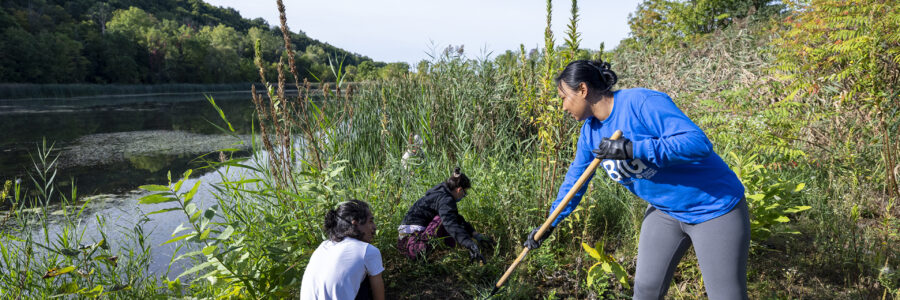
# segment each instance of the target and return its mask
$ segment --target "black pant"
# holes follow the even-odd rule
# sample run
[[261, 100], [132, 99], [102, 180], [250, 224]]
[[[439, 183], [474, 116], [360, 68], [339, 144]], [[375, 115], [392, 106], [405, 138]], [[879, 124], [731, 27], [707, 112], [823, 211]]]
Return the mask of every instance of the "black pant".
[[373, 299], [373, 296], [369, 279], [369, 276], [366, 275], [364, 279], [361, 284], [360, 288], [355, 299], [360, 300], [369, 300]]

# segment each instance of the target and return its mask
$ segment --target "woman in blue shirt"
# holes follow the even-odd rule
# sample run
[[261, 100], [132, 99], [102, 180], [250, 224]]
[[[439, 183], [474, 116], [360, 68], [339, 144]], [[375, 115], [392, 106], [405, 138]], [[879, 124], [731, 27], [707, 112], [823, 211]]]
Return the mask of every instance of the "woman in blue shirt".
[[[575, 155], [550, 211], [554, 210], [595, 157], [603, 159], [601, 166], [608, 176], [650, 204], [643, 219], [639, 241], [634, 291], [634, 299], [662, 299], [666, 293], [676, 266], [689, 246], [694, 246], [709, 299], [746, 299], [746, 267], [750, 233], [749, 216], [742, 183], [714, 151], [711, 143], [702, 130], [687, 117], [665, 93], [641, 88], [612, 91], [618, 77], [606, 62], [579, 60], [571, 63], [557, 76], [558, 93], [563, 102], [563, 109], [579, 121], [583, 121]], [[524, 244], [531, 249], [537, 248], [557, 224], [570, 214], [579, 203], [587, 187], [583, 184], [540, 240], [534, 241], [535, 228]], [[624, 133], [617, 141], [608, 139], [618, 129]]]

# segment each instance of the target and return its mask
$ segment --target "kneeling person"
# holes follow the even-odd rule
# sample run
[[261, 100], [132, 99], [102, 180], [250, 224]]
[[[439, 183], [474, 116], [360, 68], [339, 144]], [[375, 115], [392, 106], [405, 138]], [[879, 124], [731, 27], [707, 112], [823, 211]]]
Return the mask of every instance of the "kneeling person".
[[486, 262], [478, 246], [478, 241], [492, 243], [488, 237], [475, 231], [473, 227], [458, 212], [457, 203], [467, 195], [467, 191], [471, 186], [469, 178], [457, 167], [451, 177], [427, 191], [425, 195], [414, 203], [398, 228], [399, 234], [398, 249], [406, 256], [413, 259], [422, 255], [430, 248], [428, 241], [437, 238], [442, 238], [446, 246], [453, 247], [458, 244], [469, 250], [471, 258]]

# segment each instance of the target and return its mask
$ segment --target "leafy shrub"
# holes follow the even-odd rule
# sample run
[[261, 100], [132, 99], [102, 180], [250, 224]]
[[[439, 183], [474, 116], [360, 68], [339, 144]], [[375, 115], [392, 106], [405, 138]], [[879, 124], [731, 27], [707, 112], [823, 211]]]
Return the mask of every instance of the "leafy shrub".
[[588, 286], [599, 285], [598, 287], [603, 287], [603, 284], [598, 282], [610, 276], [616, 279], [617, 282], [626, 288], [630, 288], [628, 281], [628, 275], [623, 266], [616, 261], [612, 256], [600, 251], [604, 251], [604, 244], [597, 242], [593, 248], [586, 243], [582, 243], [582, 247], [588, 255], [596, 261], [588, 270], [587, 279]]
[[779, 178], [777, 173], [768, 170], [765, 166], [758, 164], [756, 154], [742, 156], [729, 151], [732, 162], [733, 169], [745, 186], [745, 193], [751, 217], [751, 240], [759, 242], [764, 240], [774, 234], [785, 233], [797, 234], [796, 230], [791, 232], [781, 225], [790, 221], [789, 215], [810, 209], [812, 206], [795, 205], [801, 192], [805, 187], [805, 183], [791, 182]]

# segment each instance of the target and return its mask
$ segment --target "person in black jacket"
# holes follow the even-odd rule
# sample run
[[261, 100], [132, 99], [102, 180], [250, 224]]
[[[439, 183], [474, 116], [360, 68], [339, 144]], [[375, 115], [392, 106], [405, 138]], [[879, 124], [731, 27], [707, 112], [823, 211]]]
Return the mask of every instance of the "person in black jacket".
[[456, 167], [451, 177], [427, 191], [425, 195], [413, 204], [398, 228], [399, 235], [398, 248], [405, 256], [413, 259], [425, 253], [430, 247], [428, 241], [437, 238], [444, 238], [443, 243], [452, 248], [458, 244], [468, 249], [473, 260], [478, 259], [483, 263], [487, 262], [478, 247], [478, 241], [490, 242], [490, 238], [477, 232], [458, 212], [457, 203], [467, 195], [467, 191], [471, 186], [469, 178]]

